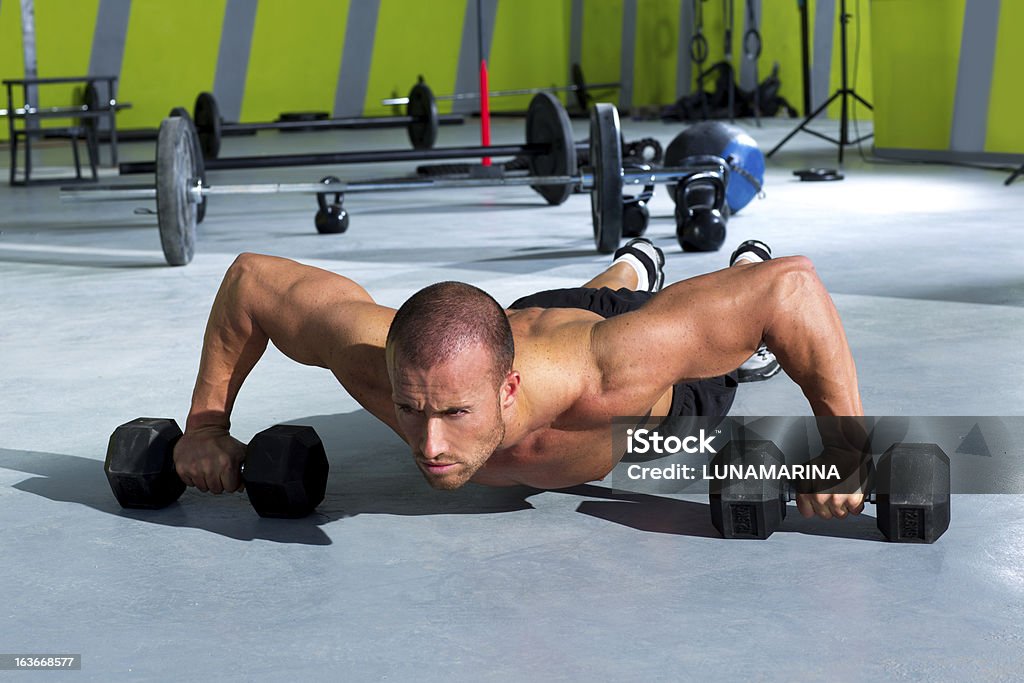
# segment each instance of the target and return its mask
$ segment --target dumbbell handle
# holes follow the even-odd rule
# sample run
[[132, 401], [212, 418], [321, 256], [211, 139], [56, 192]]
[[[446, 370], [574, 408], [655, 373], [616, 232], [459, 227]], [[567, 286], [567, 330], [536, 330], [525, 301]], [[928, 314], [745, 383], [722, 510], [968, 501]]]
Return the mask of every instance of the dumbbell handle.
[[[788, 502], [796, 501], [796, 497], [800, 492], [796, 491], [791, 482], [785, 482], [784, 489], [785, 500]], [[874, 490], [870, 490], [867, 492], [860, 492], [864, 494], [864, 502], [876, 504], [877, 500], [877, 495]], [[851, 494], [858, 492], [851, 492]]]

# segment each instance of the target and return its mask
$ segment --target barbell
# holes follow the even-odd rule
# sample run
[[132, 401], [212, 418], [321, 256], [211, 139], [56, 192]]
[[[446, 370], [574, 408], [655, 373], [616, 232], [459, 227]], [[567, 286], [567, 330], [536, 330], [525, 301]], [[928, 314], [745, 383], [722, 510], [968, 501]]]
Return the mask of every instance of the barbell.
[[[614, 82], [587, 84], [584, 80], [581, 67], [577, 64], [573, 64], [572, 70], [573, 84], [564, 86], [552, 86], [544, 88], [532, 88], [508, 89], [488, 91], [488, 97], [500, 97], [530, 95], [545, 92], [570, 92], [574, 94], [580, 109], [586, 111], [590, 104], [590, 96], [587, 88], [602, 89], [619, 89], [622, 83]], [[466, 92], [447, 95], [436, 96], [437, 101], [458, 101], [478, 99], [482, 96], [477, 92]], [[393, 97], [380, 100], [383, 106], [395, 106], [409, 104], [410, 97]], [[425, 84], [424, 78], [420, 74], [416, 85]]]
[[[540, 92], [531, 101], [526, 117], [526, 143], [514, 145], [472, 146], [420, 149], [349, 151], [351, 152], [269, 155], [212, 159], [204, 158], [203, 170], [228, 170], [300, 166], [335, 165], [452, 159], [498, 156], [526, 156], [531, 175], [568, 175], [577, 171], [576, 151], [580, 148], [572, 139], [572, 125], [564, 106], [552, 95]], [[534, 189], [553, 205], [562, 204], [573, 191], [569, 186], [538, 185]], [[120, 174], [151, 173], [157, 170], [158, 162], [133, 162], [119, 164]], [[202, 128], [196, 120], [195, 125], [200, 145], [203, 137]], [[200, 173], [196, 177], [205, 177]]]
[[[624, 184], [647, 185], [658, 183], [675, 183], [678, 191], [683, 191], [693, 183], [712, 184], [723, 202], [725, 193], [724, 162], [696, 167], [667, 168], [656, 172], [623, 172], [621, 153], [621, 133], [618, 113], [614, 105], [603, 103], [593, 106], [590, 115], [590, 165], [573, 174], [540, 175], [476, 178], [408, 178], [322, 183], [206, 185], [199, 176], [195, 152], [196, 134], [185, 118], [169, 117], [162, 122], [158, 134], [155, 188], [61, 188], [61, 200], [96, 200], [156, 198], [159, 231], [165, 258], [170, 265], [186, 265], [194, 255], [197, 208], [204, 199], [218, 195], [293, 194], [336, 194], [409, 190], [511, 186], [553, 186], [568, 195], [574, 190], [590, 192], [594, 243], [600, 253], [612, 253], [618, 246], [622, 236]], [[558, 154], [537, 157], [545, 161], [538, 165], [538, 171], [559, 164]], [[566, 145], [564, 136], [562, 148], [576, 151], [572, 144]], [[539, 97], [554, 98], [542, 93]]]
[[211, 92], [201, 92], [196, 99], [193, 111], [193, 119], [199, 136], [200, 148], [207, 159], [215, 159], [219, 154], [223, 134], [253, 132], [264, 130], [351, 129], [399, 127], [406, 127], [410, 141], [415, 149], [429, 149], [435, 144], [439, 125], [463, 124], [464, 117], [457, 115], [439, 115], [434, 97], [428, 86], [421, 83], [413, 87], [405, 101], [407, 113], [403, 116], [360, 117], [329, 118], [306, 121], [284, 121], [249, 123], [225, 123], [221, 117], [218, 102]]

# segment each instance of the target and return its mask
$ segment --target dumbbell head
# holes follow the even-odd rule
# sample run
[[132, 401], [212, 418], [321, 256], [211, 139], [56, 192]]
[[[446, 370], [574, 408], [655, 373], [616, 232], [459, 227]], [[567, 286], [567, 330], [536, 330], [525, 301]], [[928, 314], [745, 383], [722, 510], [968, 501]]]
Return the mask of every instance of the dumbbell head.
[[936, 444], [898, 443], [890, 447], [880, 458], [876, 474], [876, 511], [878, 527], [890, 542], [932, 543], [946, 531], [950, 520], [950, 459]]
[[323, 446], [315, 430], [308, 426], [278, 425], [255, 435], [248, 445], [243, 473], [246, 491], [254, 509], [261, 517], [296, 518], [309, 515], [324, 498], [329, 466]]
[[177, 500], [185, 489], [185, 485], [176, 474], [173, 461], [173, 448], [182, 433], [174, 419], [138, 418], [118, 427], [110, 437], [104, 469], [116, 499], [122, 507], [150, 509], [162, 508]]
[[[713, 526], [726, 538], [747, 538], [766, 539], [777, 529], [785, 517], [786, 509], [783, 484], [778, 480], [757, 478], [722, 479], [714, 478], [710, 480], [710, 505]], [[745, 466], [752, 465], [781, 466], [785, 462], [783, 454], [775, 444], [769, 441], [752, 440], [738, 441], [729, 441], [716, 455], [712, 462], [714, 473], [727, 472], [730, 465]]]

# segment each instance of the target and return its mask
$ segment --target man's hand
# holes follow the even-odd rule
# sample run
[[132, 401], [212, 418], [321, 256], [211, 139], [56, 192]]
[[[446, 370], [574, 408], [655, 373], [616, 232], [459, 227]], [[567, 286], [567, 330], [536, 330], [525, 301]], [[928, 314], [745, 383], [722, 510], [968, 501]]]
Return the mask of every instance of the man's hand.
[[241, 478], [241, 466], [245, 456], [245, 445], [231, 436], [226, 429], [219, 427], [203, 427], [195, 429], [187, 430], [175, 446], [173, 457], [177, 474], [186, 485], [194, 486], [201, 491], [219, 494], [223, 492], [236, 492], [244, 489], [244, 484]]
[[859, 515], [864, 507], [864, 493], [842, 494], [819, 493], [815, 494], [807, 493], [801, 493], [796, 496], [797, 507], [803, 517], [810, 518], [816, 515], [825, 519], [835, 518], [840, 519], [845, 518], [848, 514]]

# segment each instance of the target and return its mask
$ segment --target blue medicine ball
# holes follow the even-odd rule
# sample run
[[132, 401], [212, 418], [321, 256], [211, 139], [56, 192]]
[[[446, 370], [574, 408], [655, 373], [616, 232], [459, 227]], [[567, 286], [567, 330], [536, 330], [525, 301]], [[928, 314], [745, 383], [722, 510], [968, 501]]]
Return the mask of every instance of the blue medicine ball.
[[678, 135], [666, 148], [664, 156], [664, 166], [669, 167], [681, 165], [686, 157], [707, 154], [719, 156], [725, 159], [731, 169], [725, 198], [731, 212], [736, 213], [750, 202], [760, 191], [764, 181], [765, 159], [755, 140], [739, 127], [718, 121], [703, 121], [690, 126]]

